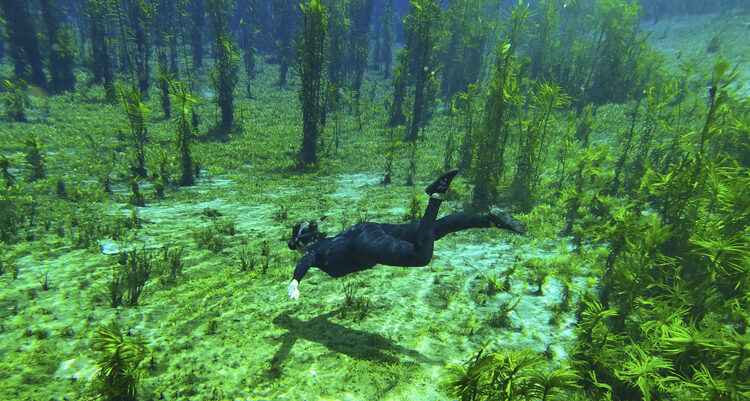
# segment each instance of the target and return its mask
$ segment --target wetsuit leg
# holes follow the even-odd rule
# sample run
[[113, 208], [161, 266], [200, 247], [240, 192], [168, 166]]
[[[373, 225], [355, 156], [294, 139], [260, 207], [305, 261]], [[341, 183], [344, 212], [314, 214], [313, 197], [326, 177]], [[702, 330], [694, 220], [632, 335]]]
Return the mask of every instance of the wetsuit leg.
[[436, 241], [448, 234], [459, 231], [475, 228], [485, 228], [492, 227], [492, 223], [488, 215], [483, 215], [457, 214], [452, 214], [439, 219], [436, 223], [434, 240]]

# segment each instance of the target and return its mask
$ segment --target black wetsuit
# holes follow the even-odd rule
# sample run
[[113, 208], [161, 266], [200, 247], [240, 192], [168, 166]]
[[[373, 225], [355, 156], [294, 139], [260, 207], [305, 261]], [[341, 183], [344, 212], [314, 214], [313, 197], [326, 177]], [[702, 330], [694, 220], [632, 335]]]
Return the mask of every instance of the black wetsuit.
[[332, 277], [340, 277], [347, 274], [371, 268], [377, 264], [408, 267], [425, 266], [431, 261], [433, 250], [433, 242], [450, 233], [472, 228], [491, 227], [492, 223], [487, 215], [452, 214], [436, 220], [441, 200], [431, 199], [419, 224], [384, 224], [369, 222], [359, 223], [331, 238], [323, 238], [310, 245], [296, 266], [293, 278], [300, 282], [310, 267], [317, 267]]

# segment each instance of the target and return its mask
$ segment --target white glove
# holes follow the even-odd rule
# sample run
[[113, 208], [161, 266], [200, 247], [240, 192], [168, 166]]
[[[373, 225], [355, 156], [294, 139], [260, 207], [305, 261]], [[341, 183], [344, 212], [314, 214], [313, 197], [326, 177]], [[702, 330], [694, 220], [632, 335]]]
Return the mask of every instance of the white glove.
[[287, 288], [287, 292], [290, 298], [296, 300], [299, 298], [298, 281], [294, 278]]

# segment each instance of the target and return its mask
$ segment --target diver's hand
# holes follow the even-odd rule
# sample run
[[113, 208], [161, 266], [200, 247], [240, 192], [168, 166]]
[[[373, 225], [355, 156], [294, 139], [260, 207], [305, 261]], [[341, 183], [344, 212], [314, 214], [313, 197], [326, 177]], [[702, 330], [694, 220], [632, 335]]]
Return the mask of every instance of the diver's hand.
[[298, 281], [294, 278], [287, 288], [287, 292], [290, 298], [296, 300], [299, 298]]

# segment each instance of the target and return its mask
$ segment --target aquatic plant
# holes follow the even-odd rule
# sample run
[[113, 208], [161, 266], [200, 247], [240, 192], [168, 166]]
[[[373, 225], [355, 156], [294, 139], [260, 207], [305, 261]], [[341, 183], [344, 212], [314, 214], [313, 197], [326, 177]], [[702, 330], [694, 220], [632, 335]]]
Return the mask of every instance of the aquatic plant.
[[232, 40], [227, 28], [230, 5], [226, 0], [210, 0], [209, 9], [213, 18], [214, 28], [216, 56], [216, 70], [211, 73], [211, 81], [216, 91], [216, 100], [221, 113], [221, 120], [214, 135], [224, 137], [231, 131], [236, 130], [234, 118], [234, 89], [238, 80], [238, 57], [236, 47]]
[[189, 94], [187, 86], [179, 82], [172, 82], [170, 85], [170, 95], [174, 100], [176, 111], [176, 120], [177, 126], [175, 134], [175, 145], [177, 148], [179, 156], [178, 161], [180, 168], [179, 186], [188, 186], [193, 185], [195, 181], [194, 170], [194, 160], [190, 150], [191, 139], [196, 136], [196, 132], [192, 126], [189, 119], [192, 112], [192, 108], [198, 101]]
[[403, 49], [396, 54], [396, 66], [393, 71], [392, 75], [393, 87], [394, 87], [392, 99], [389, 110], [389, 124], [391, 128], [404, 124], [406, 117], [403, 110], [408, 79], [408, 73], [406, 64], [408, 52], [404, 49]]
[[4, 107], [2, 116], [4, 120], [22, 122], [26, 121], [25, 111], [30, 101], [26, 93], [27, 83], [21, 79], [4, 79], [2, 82], [2, 88], [5, 93], [3, 94], [2, 99], [3, 107]]
[[490, 19], [483, 18], [485, 1], [467, 0], [452, 1], [445, 13], [445, 23], [447, 43], [442, 44], [442, 50], [439, 56], [441, 65], [447, 67], [442, 70], [442, 74], [440, 94], [444, 101], [450, 101], [456, 93], [465, 92], [478, 81], [483, 63], [485, 44], [489, 37], [490, 27]]
[[121, 268], [121, 273], [124, 286], [124, 295], [125, 305], [130, 306], [137, 306], [139, 298], [147, 282], [150, 277], [153, 266], [154, 259], [152, 254], [142, 249], [140, 250], [135, 248], [125, 254], [125, 262]]
[[171, 118], [171, 114], [170, 95], [169, 91], [170, 85], [170, 80], [174, 74], [168, 71], [166, 50], [163, 48], [157, 48], [156, 52], [157, 54], [158, 77], [157, 79], [160, 92], [161, 104], [162, 110], [164, 114], [164, 118], [167, 119]]
[[[509, 282], [507, 281], [508, 277], [504, 275], [506, 274], [498, 275], [495, 271], [493, 270], [486, 273], [482, 273], [481, 276], [482, 281], [486, 284], [484, 291], [490, 298], [498, 293], [508, 291], [510, 288]], [[501, 281], [501, 277], [505, 276], [506, 281]]]
[[245, 69], [247, 79], [246, 86], [246, 95], [249, 99], [253, 97], [252, 92], [251, 80], [255, 77], [256, 71], [256, 66], [255, 59], [257, 50], [254, 45], [254, 41], [256, 34], [254, 26], [249, 22], [256, 11], [254, 8], [255, 6], [253, 2], [249, 2], [245, 7], [239, 7], [240, 11], [243, 15], [239, 22], [239, 45], [243, 52], [243, 62]]
[[394, 4], [394, 0], [385, 0], [378, 25], [379, 33], [375, 35], [375, 44], [373, 60], [378, 66], [382, 66], [382, 75], [386, 78], [390, 75], [392, 60], [393, 36]]
[[75, 84], [75, 77], [73, 71], [75, 50], [73, 41], [74, 35], [71, 27], [66, 24], [59, 24], [62, 19], [62, 9], [52, 0], [44, 0], [39, 3], [45, 27], [47, 43], [49, 54], [47, 66], [50, 74], [50, 88], [53, 92], [57, 93], [74, 90]]
[[362, 118], [360, 104], [361, 87], [365, 71], [368, 65], [370, 20], [372, 16], [374, 0], [349, 0], [348, 8], [347, 12], [350, 23], [350, 28], [348, 36], [347, 63], [348, 74], [350, 77], [348, 87], [353, 93], [354, 107], [354, 112], [360, 131], [362, 128]]
[[[189, 41], [192, 52], [192, 60], [195, 67], [198, 68], [202, 67], [204, 55], [203, 46], [203, 38], [205, 22], [206, 9], [207, 3], [203, 1], [190, 0], [185, 2], [187, 9], [185, 11], [188, 16], [190, 26], [189, 33]], [[183, 40], [186, 40], [185, 35], [183, 35]]]
[[26, 147], [26, 151], [25, 160], [30, 170], [28, 177], [25, 179], [29, 182], [33, 182], [46, 177], [45, 168], [45, 161], [44, 157], [41, 153], [41, 147], [36, 137], [30, 134], [24, 139], [24, 144]]
[[414, 87], [410, 130], [404, 141], [411, 142], [417, 141], [420, 130], [428, 120], [430, 103], [435, 97], [428, 97], [429, 90], [428, 86], [432, 81], [436, 67], [434, 48], [442, 29], [442, 17], [440, 7], [432, 0], [415, 0], [410, 3], [410, 12], [404, 22], [406, 41], [406, 60], [409, 76]]
[[124, 295], [124, 281], [121, 275], [117, 270], [117, 268], [113, 268], [112, 275], [108, 277], [104, 287], [103, 294], [106, 298], [109, 304], [112, 308], [116, 308], [121, 305]]
[[173, 248], [170, 243], [162, 248], [162, 257], [160, 263], [162, 276], [161, 281], [168, 284], [174, 283], [182, 274], [184, 265], [182, 259], [184, 251], [184, 246], [177, 248]]
[[92, 70], [94, 77], [94, 82], [98, 83], [103, 82], [106, 102], [114, 102], [116, 99], [116, 93], [114, 85], [114, 78], [110, 58], [110, 40], [105, 24], [110, 14], [109, 2], [105, 0], [86, 0], [85, 9], [91, 34], [92, 50], [93, 60]]
[[145, 123], [145, 119], [150, 113], [148, 106], [143, 101], [142, 94], [138, 88], [134, 86], [129, 90], [122, 90], [121, 93], [123, 108], [130, 125], [130, 143], [134, 158], [131, 166], [131, 170], [135, 177], [146, 178], [147, 174], [145, 166], [145, 145], [147, 141], [147, 129]]
[[35, 277], [40, 286], [40, 288], [44, 291], [46, 291], [52, 288], [52, 284], [49, 278], [49, 270], [45, 269], [40, 269], [38, 273], [34, 275], [36, 276]]
[[563, 108], [570, 104], [570, 99], [556, 83], [542, 82], [535, 83], [535, 90], [532, 94], [531, 116], [518, 116], [518, 122], [517, 132], [521, 135], [518, 141], [519, 149], [517, 153], [516, 172], [510, 187], [513, 197], [513, 201], [520, 205], [522, 212], [529, 212], [533, 205], [534, 192], [540, 176], [542, 167], [545, 161], [545, 150], [549, 148], [550, 134], [547, 129], [555, 122], [554, 110]]
[[[471, 181], [474, 186], [471, 208], [478, 211], [486, 210], [498, 199], [497, 188], [505, 168], [505, 154], [507, 142], [511, 131], [510, 112], [522, 103], [519, 86], [528, 60], [518, 61], [514, 55], [514, 42], [507, 41], [499, 44], [496, 50], [496, 59], [485, 99], [484, 116], [480, 127], [472, 138], [472, 145], [474, 149], [474, 157], [470, 174]], [[514, 38], [521, 34], [528, 17], [528, 7], [517, 6], [512, 10], [507, 38]]]
[[243, 246], [240, 250], [237, 255], [237, 259], [239, 259], [239, 267], [241, 272], [251, 272], [255, 269], [256, 265], [256, 261], [255, 257], [251, 256], [247, 248]]
[[101, 326], [95, 330], [90, 342], [91, 350], [98, 354], [96, 364], [99, 369], [94, 382], [98, 393], [108, 401], [137, 401], [137, 388], [144, 371], [140, 364], [149, 354], [144, 341], [140, 339], [131, 339], [124, 336], [116, 323], [112, 322], [109, 326]]
[[482, 105], [480, 99], [483, 90], [481, 86], [472, 83], [465, 92], [459, 92], [455, 93], [451, 102], [451, 114], [458, 119], [461, 133], [458, 148], [458, 158], [457, 167], [461, 169], [469, 169], [473, 158], [474, 143], [476, 132], [479, 126]]
[[520, 296], [516, 299], [510, 298], [505, 299], [500, 302], [496, 311], [492, 312], [487, 320], [487, 324], [492, 327], [501, 328], [509, 328], [512, 322], [510, 318], [511, 313], [517, 313], [516, 308], [520, 303], [524, 296]]
[[359, 321], [363, 320], [372, 309], [373, 305], [369, 297], [357, 293], [362, 284], [358, 282], [351, 281], [347, 281], [342, 284], [342, 288], [344, 295], [344, 304], [340, 311], [342, 318], [345, 318], [351, 312], [356, 320]]
[[47, 80], [43, 68], [43, 64], [37, 32], [24, 3], [12, 1], [4, 1], [0, 7], [2, 13], [5, 32], [8, 38], [11, 58], [13, 62], [15, 75], [20, 79], [43, 88], [47, 86]]
[[223, 235], [216, 230], [214, 225], [213, 224], [198, 228], [193, 228], [191, 233], [196, 244], [199, 248], [211, 250], [215, 253], [218, 253], [222, 251], [225, 245], [224, 239]]
[[462, 401], [471, 401], [488, 399], [509, 401], [524, 400], [535, 400], [546, 401], [563, 393], [580, 388], [578, 382], [581, 378], [576, 372], [564, 367], [544, 367], [541, 356], [528, 351], [491, 349], [491, 343], [468, 356], [464, 362], [448, 364], [441, 380], [441, 388], [452, 396], [456, 396]]
[[273, 3], [273, 10], [272, 14], [273, 22], [273, 34], [272, 36], [275, 40], [275, 46], [277, 53], [277, 61], [279, 64], [279, 76], [278, 85], [282, 87], [286, 85], [287, 80], [286, 77], [289, 67], [293, 65], [293, 61], [295, 58], [295, 47], [293, 42], [293, 38], [297, 38], [300, 14], [300, 2], [295, 0], [278, 0]]
[[301, 86], [299, 92], [299, 99], [302, 107], [303, 123], [303, 138], [299, 156], [300, 165], [309, 166], [317, 163], [317, 140], [320, 129], [321, 103], [321, 89], [325, 63], [325, 43], [327, 19], [326, 8], [317, 0], [311, 0], [302, 7], [304, 18], [303, 28], [298, 46], [299, 60], [296, 68], [301, 80]]

